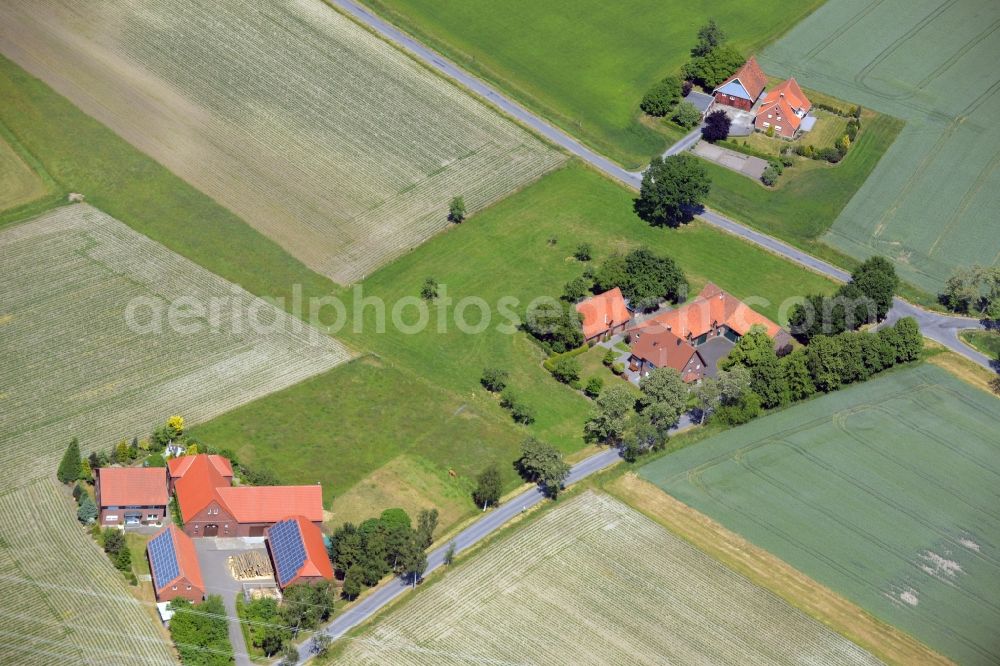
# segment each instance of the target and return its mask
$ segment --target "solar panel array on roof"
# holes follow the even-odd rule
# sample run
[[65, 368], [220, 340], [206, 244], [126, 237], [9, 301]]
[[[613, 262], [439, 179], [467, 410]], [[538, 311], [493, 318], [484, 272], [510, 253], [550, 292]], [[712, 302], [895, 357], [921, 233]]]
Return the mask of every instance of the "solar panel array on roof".
[[149, 541], [148, 550], [152, 566], [152, 574], [157, 591], [175, 579], [179, 576], [179, 570], [173, 538], [172, 530], [168, 529]]
[[268, 535], [272, 556], [277, 566], [278, 580], [279, 584], [283, 586], [295, 577], [305, 562], [306, 554], [302, 536], [297, 521], [293, 520], [285, 520], [274, 524], [268, 531]]

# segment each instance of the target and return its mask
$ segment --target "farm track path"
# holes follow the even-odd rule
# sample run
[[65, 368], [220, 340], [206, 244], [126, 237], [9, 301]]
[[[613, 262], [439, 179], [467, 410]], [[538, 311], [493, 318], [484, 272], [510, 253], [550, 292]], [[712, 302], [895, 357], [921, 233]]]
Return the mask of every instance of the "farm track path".
[[[444, 75], [599, 170], [631, 188], [637, 189], [641, 183], [642, 172], [630, 172], [590, 149], [485, 83], [351, 0], [325, 0], [331, 5], [355, 19], [388, 41], [402, 48], [423, 63]], [[927, 311], [897, 297], [889, 317], [890, 322], [906, 316], [915, 316], [925, 336], [989, 369], [995, 367], [988, 358], [964, 345], [958, 338], [958, 330], [984, 327], [983, 323], [975, 319], [945, 315]], [[538, 504], [544, 497], [539, 488], [532, 488], [488, 512], [446, 544], [429, 553], [426, 574], [443, 566], [446, 551], [453, 542], [457, 554], [478, 543], [524, 511]], [[849, 280], [849, 273], [773, 237], [754, 230], [706, 208], [699, 217], [719, 229], [731, 233], [805, 267], [841, 282]], [[321, 631], [335, 640], [373, 616], [382, 608], [405, 593], [412, 586], [401, 578], [396, 578], [374, 589], [354, 607], [339, 614]], [[566, 482], [567, 486], [620, 461], [618, 451], [609, 448], [574, 465]], [[696, 134], [692, 132], [666, 151], [665, 156], [688, 148]], [[312, 641], [308, 640], [300, 647], [298, 664], [304, 664], [311, 656]], [[675, 430], [679, 431], [695, 426], [686, 414]]]
[[[633, 189], [639, 189], [643, 173], [629, 171], [591, 149], [486, 83], [352, 0], [325, 0], [331, 5], [410, 54], [424, 64], [448, 78], [605, 174]], [[963, 329], [985, 329], [984, 322], [970, 318], [951, 316], [929, 311], [897, 298], [890, 314], [890, 322], [906, 316], [913, 316], [918, 322], [924, 335], [987, 369], [998, 369], [998, 364], [960, 341], [957, 333]], [[706, 208], [699, 216], [706, 223], [751, 242], [802, 266], [843, 283], [849, 279], [849, 273], [771, 236], [755, 230]], [[665, 156], [676, 154], [691, 147], [698, 139], [699, 127], [695, 129], [664, 152]]]

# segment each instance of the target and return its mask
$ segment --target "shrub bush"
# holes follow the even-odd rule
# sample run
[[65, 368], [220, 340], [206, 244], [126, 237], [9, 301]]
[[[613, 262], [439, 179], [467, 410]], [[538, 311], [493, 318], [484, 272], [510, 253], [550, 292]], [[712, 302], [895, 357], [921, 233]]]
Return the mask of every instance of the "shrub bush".
[[611, 366], [612, 372], [617, 375], [620, 375], [624, 373], [625, 367], [623, 363], [617, 362]]
[[595, 398], [599, 395], [604, 385], [603, 379], [599, 377], [591, 377], [587, 382], [584, 389], [584, 392], [588, 397]]
[[590, 243], [583, 242], [579, 244], [574, 252], [574, 256], [577, 260], [586, 262], [591, 260], [592, 256], [592, 247]]
[[501, 392], [505, 389], [509, 375], [508, 371], [498, 368], [485, 368], [481, 377], [480, 383], [489, 391], [495, 393]]
[[617, 357], [617, 354], [614, 349], [609, 348], [605, 354], [602, 360], [603, 364], [607, 367], [611, 367], [613, 363], [614, 364]]
[[773, 186], [776, 182], [779, 175], [778, 171], [773, 164], [765, 168], [765, 169], [759, 179], [767, 186]]
[[569, 355], [560, 357], [553, 365], [552, 374], [558, 381], [569, 384], [579, 379], [580, 369], [579, 361], [575, 358]]
[[681, 127], [688, 129], [695, 127], [701, 121], [701, 113], [692, 103], [685, 101], [681, 101], [676, 107], [672, 116], [672, 120]]
[[647, 114], [656, 117], [662, 117], [667, 115], [680, 98], [681, 94], [681, 83], [677, 76], [668, 76], [657, 83], [645, 94], [640, 104], [641, 109]]

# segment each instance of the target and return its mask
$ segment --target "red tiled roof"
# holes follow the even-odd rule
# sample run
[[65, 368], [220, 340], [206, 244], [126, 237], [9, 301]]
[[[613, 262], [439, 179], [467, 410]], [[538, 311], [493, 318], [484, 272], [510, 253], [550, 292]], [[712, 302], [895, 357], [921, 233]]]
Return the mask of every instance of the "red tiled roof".
[[753, 325], [763, 325], [772, 339], [781, 331], [780, 326], [754, 311], [742, 302], [713, 284], [709, 282], [694, 300], [676, 309], [657, 316], [632, 329], [641, 330], [653, 326], [663, 328], [684, 339], [693, 339], [711, 331], [714, 325], [725, 325], [741, 336], [746, 334]]
[[183, 475], [175, 481], [174, 488], [184, 521], [190, 520], [213, 501], [219, 501], [215, 489], [230, 486], [231, 478], [224, 477], [210, 460], [208, 455], [184, 456], [192, 461], [186, 465]]
[[211, 454], [199, 454], [182, 456], [168, 460], [168, 467], [171, 478], [176, 479], [185, 475], [195, 461], [199, 459], [206, 458], [221, 476], [228, 477], [233, 477], [233, 471], [229, 460], [222, 456]]
[[[304, 547], [306, 558], [295, 577], [285, 585], [293, 584], [299, 577], [322, 577], [329, 580], [333, 579], [334, 573], [321, 530], [306, 517], [301, 515], [285, 516], [279, 521], [292, 520], [297, 523]], [[272, 549], [271, 554], [275, 558], [275, 553]]]
[[113, 506], [165, 506], [168, 502], [165, 470], [161, 467], [138, 468], [108, 467], [99, 469], [100, 501], [102, 507]]
[[214, 491], [223, 505], [237, 522], [245, 523], [268, 522], [275, 522], [288, 515], [303, 515], [307, 520], [318, 522], [323, 520], [322, 503], [322, 488], [319, 484], [300, 486], [263, 486], [219, 487]]
[[[171, 531], [174, 547], [175, 556], [178, 564], [179, 573], [177, 577], [165, 583], [155, 590], [159, 593], [182, 577], [186, 578], [193, 586], [204, 592], [204, 584], [194, 544], [190, 537], [174, 525], [168, 525], [150, 539], [150, 542], [165, 531]], [[149, 563], [154, 566], [152, 556]], [[153, 580], [157, 580], [154, 575]]]
[[753, 56], [751, 56], [738, 71], [718, 86], [716, 90], [737, 79], [749, 95], [751, 100], [756, 100], [763, 91], [766, 86], [767, 80], [766, 76]]
[[583, 316], [583, 331], [586, 340], [603, 333], [611, 328], [628, 322], [631, 318], [631, 314], [628, 310], [620, 288], [616, 287], [608, 291], [585, 300], [576, 305], [576, 310]]
[[[670, 367], [680, 372], [684, 370], [693, 355], [701, 356], [690, 343], [677, 336], [670, 331], [657, 326], [645, 328], [639, 338], [632, 346], [631, 350], [633, 355], [652, 364], [657, 368]], [[689, 377], [685, 377], [685, 381], [689, 381]], [[701, 365], [705, 366], [702, 359]]]
[[801, 124], [801, 120], [795, 111], [800, 110], [807, 113], [811, 108], [811, 103], [801, 90], [793, 76], [769, 91], [757, 114], [758, 119], [762, 114], [770, 112], [774, 115], [780, 115], [783, 123], [787, 122], [796, 131]]

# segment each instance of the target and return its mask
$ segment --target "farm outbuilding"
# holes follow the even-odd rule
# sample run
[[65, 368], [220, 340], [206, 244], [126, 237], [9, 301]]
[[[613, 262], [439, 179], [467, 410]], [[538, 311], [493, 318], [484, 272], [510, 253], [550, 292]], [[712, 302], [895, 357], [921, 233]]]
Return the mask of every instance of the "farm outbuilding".
[[205, 588], [194, 544], [190, 538], [174, 525], [169, 525], [148, 541], [146, 551], [156, 597], [158, 602], [166, 602], [179, 597], [198, 603], [204, 598]]
[[767, 78], [755, 59], [751, 56], [738, 71], [713, 90], [716, 103], [732, 107], [746, 111], [750, 111], [763, 92], [767, 83]]
[[333, 579], [334, 573], [320, 529], [312, 522], [301, 516], [291, 516], [276, 523], [267, 530], [267, 546], [273, 565], [276, 581], [281, 589], [296, 583], [309, 583]]

